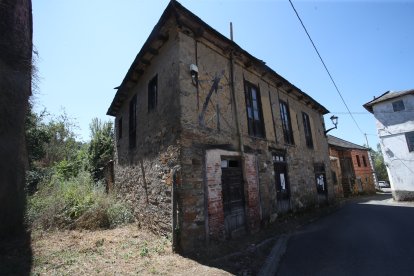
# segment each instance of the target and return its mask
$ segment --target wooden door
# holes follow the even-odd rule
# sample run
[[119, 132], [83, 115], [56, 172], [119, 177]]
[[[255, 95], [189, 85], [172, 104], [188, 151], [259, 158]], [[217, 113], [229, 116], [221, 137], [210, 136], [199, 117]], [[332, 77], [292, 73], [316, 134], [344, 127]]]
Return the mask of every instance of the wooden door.
[[226, 237], [231, 238], [245, 233], [245, 212], [244, 189], [241, 165], [239, 160], [224, 159], [226, 160], [222, 160], [222, 186], [223, 202], [225, 225]]

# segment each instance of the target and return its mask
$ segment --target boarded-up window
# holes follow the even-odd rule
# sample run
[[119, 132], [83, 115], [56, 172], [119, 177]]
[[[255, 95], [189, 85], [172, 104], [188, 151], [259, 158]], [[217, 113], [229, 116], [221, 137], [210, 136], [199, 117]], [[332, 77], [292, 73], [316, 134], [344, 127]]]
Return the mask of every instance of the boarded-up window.
[[324, 163], [315, 163], [314, 166], [315, 179], [317, 188], [317, 192], [320, 194], [326, 194], [327, 192], [327, 185], [326, 180], [325, 167]]
[[157, 79], [157, 75], [149, 82], [148, 87], [148, 112], [155, 110], [157, 105], [158, 87]]

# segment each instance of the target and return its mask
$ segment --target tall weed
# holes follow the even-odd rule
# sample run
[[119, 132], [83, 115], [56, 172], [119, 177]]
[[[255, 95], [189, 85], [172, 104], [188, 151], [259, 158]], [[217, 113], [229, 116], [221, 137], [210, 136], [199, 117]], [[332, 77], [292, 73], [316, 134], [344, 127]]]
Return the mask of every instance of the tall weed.
[[131, 211], [125, 203], [116, 201], [112, 195], [105, 193], [104, 186], [100, 183], [95, 183], [92, 179], [90, 172], [82, 171], [78, 175], [67, 180], [61, 178], [59, 174], [53, 175], [50, 180], [41, 184], [38, 191], [33, 195], [28, 198], [27, 220], [33, 227], [46, 229], [57, 228], [83, 228], [92, 229], [106, 227], [114, 227], [133, 221], [133, 216]]

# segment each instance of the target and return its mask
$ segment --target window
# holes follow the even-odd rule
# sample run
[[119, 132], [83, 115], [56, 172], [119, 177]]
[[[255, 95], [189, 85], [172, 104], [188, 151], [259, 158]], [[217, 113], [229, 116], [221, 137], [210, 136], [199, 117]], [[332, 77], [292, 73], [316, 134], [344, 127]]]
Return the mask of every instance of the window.
[[263, 117], [261, 108], [260, 93], [258, 88], [252, 84], [246, 81], [245, 83], [245, 87], [246, 109], [247, 115], [248, 129], [249, 135], [257, 137], [265, 137], [264, 132]]
[[405, 133], [407, 144], [409, 152], [410, 152], [414, 151], [414, 132], [407, 132], [409, 133]]
[[118, 139], [121, 139], [122, 137], [123, 127], [122, 120], [122, 116], [118, 121]]
[[282, 125], [284, 136], [285, 143], [293, 145], [294, 143], [293, 130], [292, 132], [291, 120], [290, 115], [289, 108], [286, 102], [280, 101], [280, 110]]
[[157, 75], [149, 82], [148, 87], [148, 112], [155, 110], [155, 109], [157, 105], [157, 94], [158, 90], [157, 79]]
[[313, 142], [311, 130], [310, 120], [308, 114], [307, 114], [304, 112], [302, 112], [303, 123], [304, 127], [304, 132], [305, 136], [306, 144], [308, 148], [313, 148]]
[[356, 159], [358, 167], [361, 167], [360, 159], [359, 155], [356, 155]]
[[393, 111], [396, 112], [405, 110], [404, 102], [401, 100], [397, 101], [392, 103], [393, 107]]
[[136, 95], [134, 95], [129, 104], [129, 147], [131, 148], [135, 148], [136, 144], [136, 125], [137, 117], [136, 119], [137, 107], [137, 99]]
[[364, 167], [367, 167], [367, 164], [365, 156], [362, 156], [362, 159]]

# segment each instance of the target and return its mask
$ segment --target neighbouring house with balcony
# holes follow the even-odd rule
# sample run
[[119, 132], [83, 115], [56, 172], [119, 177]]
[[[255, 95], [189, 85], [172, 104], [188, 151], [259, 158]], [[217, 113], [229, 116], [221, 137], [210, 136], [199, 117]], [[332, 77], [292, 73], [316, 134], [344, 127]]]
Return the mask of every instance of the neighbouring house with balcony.
[[177, 2], [171, 1], [133, 62], [117, 91], [107, 113], [115, 117], [116, 153], [114, 164], [114, 190], [134, 206], [137, 219], [142, 226], [164, 235], [171, 235], [174, 248], [186, 252], [207, 244], [213, 240], [224, 240], [259, 231], [262, 226], [272, 222], [281, 214], [327, 203], [334, 199], [334, 195], [323, 115], [329, 113], [326, 108], [271, 69], [267, 65], [244, 50], [233, 41], [219, 33]]
[[369, 153], [369, 149], [331, 135], [328, 135], [329, 154], [331, 162], [331, 169], [334, 189], [336, 197], [348, 197], [349, 195], [365, 193], [375, 193], [375, 180], [373, 172], [373, 167], [370, 161]]
[[390, 181], [392, 191], [394, 199], [402, 201], [407, 200], [414, 200], [414, 105], [414, 89], [396, 92], [389, 91], [363, 105], [367, 110], [373, 114], [376, 119], [376, 124], [382, 152]]

